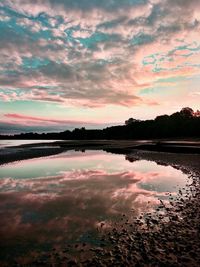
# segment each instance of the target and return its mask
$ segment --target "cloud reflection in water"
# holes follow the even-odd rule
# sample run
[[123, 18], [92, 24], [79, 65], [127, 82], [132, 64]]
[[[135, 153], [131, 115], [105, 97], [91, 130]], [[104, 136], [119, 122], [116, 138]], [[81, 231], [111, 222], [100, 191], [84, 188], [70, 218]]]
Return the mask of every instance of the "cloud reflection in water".
[[46, 247], [76, 240], [89, 231], [93, 231], [100, 221], [105, 221], [108, 223], [117, 221], [120, 213], [128, 213], [133, 209], [136, 216], [142, 211], [147, 211], [159, 203], [158, 198], [166, 198], [166, 193], [169, 192], [175, 193], [179, 187], [184, 187], [187, 181], [187, 176], [180, 171], [168, 166], [160, 166], [155, 163], [143, 160], [132, 162], [126, 161], [123, 155], [115, 155], [99, 151], [90, 151], [85, 153], [75, 152], [69, 152], [46, 158], [29, 160], [1, 167], [0, 182], [0, 217], [1, 215], [0, 227], [1, 243], [5, 245], [1, 254], [5, 256], [12, 248], [16, 253], [16, 248], [24, 253], [30, 249], [41, 247]]

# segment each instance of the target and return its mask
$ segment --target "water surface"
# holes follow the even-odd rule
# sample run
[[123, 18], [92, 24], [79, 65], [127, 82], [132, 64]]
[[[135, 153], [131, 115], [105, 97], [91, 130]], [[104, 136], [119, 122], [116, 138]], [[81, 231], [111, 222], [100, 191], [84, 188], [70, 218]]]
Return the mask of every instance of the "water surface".
[[95, 231], [103, 221], [108, 228], [113, 222], [117, 222], [122, 213], [138, 215], [142, 212], [150, 211], [159, 204], [159, 199], [167, 201], [170, 193], [175, 196], [179, 189], [185, 187], [188, 182], [188, 177], [179, 170], [168, 166], [161, 166], [153, 162], [142, 160], [131, 162], [125, 159], [125, 155], [117, 155], [100, 151], [88, 151], [84, 153], [70, 151], [61, 154], [44, 158], [27, 160], [2, 166], [0, 170], [0, 234], [1, 238], [0, 253], [0, 260], [7, 260], [11, 257], [24, 256], [31, 255], [35, 252], [48, 250], [57, 245], [63, 245], [76, 242], [93, 242], [92, 238], [88, 238], [89, 232], [95, 235]]
[[0, 148], [3, 148], [12, 146], [16, 146], [28, 144], [44, 143], [51, 143], [57, 141], [61, 141], [59, 140], [0, 140]]

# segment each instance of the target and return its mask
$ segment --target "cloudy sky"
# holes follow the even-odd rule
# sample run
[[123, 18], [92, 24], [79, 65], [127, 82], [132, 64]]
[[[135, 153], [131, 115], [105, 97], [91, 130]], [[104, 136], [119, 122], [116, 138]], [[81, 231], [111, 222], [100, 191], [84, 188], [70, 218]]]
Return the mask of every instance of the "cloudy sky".
[[111, 124], [122, 123], [130, 117], [141, 119], [153, 118], [160, 114], [170, 114], [186, 106], [198, 109], [200, 100], [200, 0], [27, 0], [0, 0], [0, 133], [10, 133], [31, 130], [43, 131], [60, 130], [83, 126], [90, 128], [100, 128]]

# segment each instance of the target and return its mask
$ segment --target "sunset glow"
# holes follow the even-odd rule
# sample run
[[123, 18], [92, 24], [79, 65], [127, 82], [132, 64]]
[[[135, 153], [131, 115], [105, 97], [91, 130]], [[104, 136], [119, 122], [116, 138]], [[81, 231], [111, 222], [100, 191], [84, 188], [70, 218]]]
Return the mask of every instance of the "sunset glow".
[[1, 133], [14, 133], [26, 131], [59, 131], [76, 127], [101, 128], [109, 125], [122, 124], [130, 117], [138, 119], [149, 119], [161, 114], [169, 114], [188, 106], [196, 110], [200, 101], [200, 0], [194, 0], [94, 0], [37, 0], [33, 1], [17, 0], [0, 0], [0, 125]]

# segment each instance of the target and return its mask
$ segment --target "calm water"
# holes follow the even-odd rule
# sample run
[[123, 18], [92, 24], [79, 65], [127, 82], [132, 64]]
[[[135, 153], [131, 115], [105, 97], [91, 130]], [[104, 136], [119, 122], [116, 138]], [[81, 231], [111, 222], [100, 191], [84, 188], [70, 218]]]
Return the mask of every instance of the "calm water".
[[0, 260], [7, 260], [11, 257], [22, 256], [26, 256], [32, 254], [36, 251], [41, 251], [50, 249], [56, 245], [63, 245], [71, 242], [93, 242], [88, 237], [88, 233], [92, 233], [102, 221], [107, 225], [118, 220], [121, 214], [126, 213], [128, 214], [133, 213], [137, 215], [142, 212], [149, 211], [159, 203], [159, 198], [167, 201], [169, 192], [175, 195], [179, 188], [185, 187], [189, 181], [186, 175], [180, 171], [168, 166], [160, 166], [153, 162], [142, 160], [130, 162], [122, 155], [116, 155], [100, 151], [89, 151], [84, 153], [78, 152], [69, 152], [45, 158], [28, 160], [10, 164], [0, 167], [0, 234], [1, 238], [0, 247]]
[[49, 143], [57, 141], [60, 141], [58, 140], [0, 140], [0, 148], [2, 148], [12, 146], [17, 146], [27, 144], [43, 143]]

